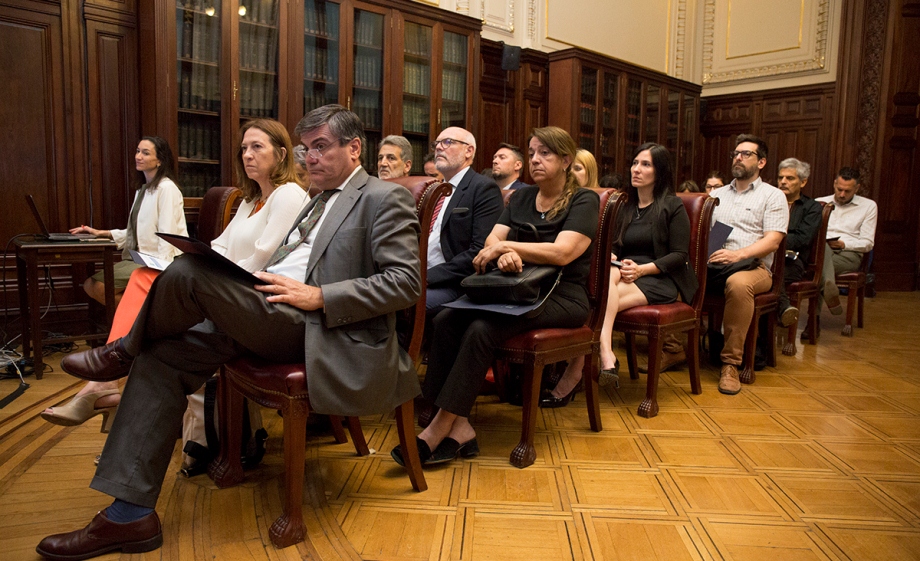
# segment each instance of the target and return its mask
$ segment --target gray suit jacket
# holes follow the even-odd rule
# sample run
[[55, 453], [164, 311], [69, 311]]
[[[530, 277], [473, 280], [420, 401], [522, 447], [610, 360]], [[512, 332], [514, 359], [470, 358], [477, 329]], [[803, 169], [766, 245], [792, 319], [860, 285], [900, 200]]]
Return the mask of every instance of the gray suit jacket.
[[[387, 412], [420, 393], [417, 373], [407, 353], [399, 346], [395, 329], [395, 313], [414, 304], [421, 294], [420, 263], [418, 253], [419, 228], [413, 196], [405, 187], [371, 177], [361, 168], [339, 195], [317, 232], [307, 269], [305, 283], [323, 288], [324, 309], [306, 313], [305, 338], [305, 360], [311, 407], [320, 413], [356, 416]], [[294, 224], [298, 224], [313, 206], [308, 204]]]

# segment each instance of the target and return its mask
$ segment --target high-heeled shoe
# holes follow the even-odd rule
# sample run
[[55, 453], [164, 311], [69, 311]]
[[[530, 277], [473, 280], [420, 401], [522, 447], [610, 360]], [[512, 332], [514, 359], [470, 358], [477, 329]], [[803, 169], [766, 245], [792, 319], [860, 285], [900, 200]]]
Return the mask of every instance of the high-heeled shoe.
[[599, 373], [598, 385], [603, 388], [613, 382], [615, 388], [619, 388], [618, 376], [619, 368], [619, 361], [617, 361], [612, 369], [601, 369]]
[[118, 389], [108, 389], [76, 396], [71, 401], [65, 405], [50, 408], [50, 412], [43, 412], [39, 415], [45, 420], [51, 423], [64, 426], [72, 426], [79, 425], [91, 418], [101, 414], [103, 418], [101, 433], [108, 433], [112, 425], [118, 405], [102, 408], [95, 408], [96, 401], [102, 397], [119, 393]]
[[539, 404], [540, 408], [557, 408], [566, 406], [571, 402], [575, 394], [579, 392], [583, 387], [583, 382], [581, 379], [567, 395], [561, 398], [554, 396], [551, 392], [547, 392], [541, 396]]

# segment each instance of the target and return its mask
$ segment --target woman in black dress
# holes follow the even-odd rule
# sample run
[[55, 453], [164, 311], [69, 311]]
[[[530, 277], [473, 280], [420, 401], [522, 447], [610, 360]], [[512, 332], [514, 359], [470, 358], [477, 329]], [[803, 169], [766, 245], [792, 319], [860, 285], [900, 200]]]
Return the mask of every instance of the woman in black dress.
[[[612, 348], [612, 328], [618, 311], [642, 305], [673, 303], [680, 296], [684, 302], [690, 302], [698, 288], [695, 274], [689, 263], [690, 222], [682, 201], [674, 195], [674, 186], [669, 153], [662, 145], [647, 142], [638, 148], [631, 167], [631, 186], [625, 190], [626, 201], [616, 217], [617, 237], [614, 242], [611, 259], [621, 261], [622, 267], [612, 266], [606, 312], [601, 333], [600, 350], [601, 370], [599, 384], [605, 385], [617, 377], [619, 365]], [[571, 363], [550, 395], [540, 400], [543, 407], [557, 407], [569, 403], [581, 378], [584, 357]]]
[[[520, 188], [512, 198], [473, 263], [477, 272], [483, 274], [492, 263], [505, 272], [519, 272], [523, 264], [548, 264], [563, 267], [561, 280], [538, 315], [529, 319], [477, 310], [445, 309], [435, 317], [427, 371], [422, 394], [439, 409], [418, 438], [419, 452], [424, 465], [450, 461], [458, 456], [471, 457], [479, 453], [475, 431], [468, 419], [483, 380], [494, 359], [494, 349], [510, 337], [529, 330], [552, 327], [573, 328], [583, 326], [588, 316], [587, 284], [598, 220], [599, 198], [595, 191], [579, 188], [570, 169], [578, 147], [566, 131], [557, 127], [547, 127], [534, 130], [529, 142], [530, 173], [537, 185]], [[539, 243], [516, 241], [520, 230], [529, 231], [531, 223], [539, 234]], [[391, 454], [398, 463], [403, 464], [400, 448], [396, 447]]]

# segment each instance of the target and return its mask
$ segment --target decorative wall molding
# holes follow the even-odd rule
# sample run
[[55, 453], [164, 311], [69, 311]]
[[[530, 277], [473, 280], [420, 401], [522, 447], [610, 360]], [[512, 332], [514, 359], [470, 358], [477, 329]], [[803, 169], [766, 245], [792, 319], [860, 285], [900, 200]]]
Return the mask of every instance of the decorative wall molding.
[[[514, 32], [514, 8], [515, 0], [481, 0], [480, 7], [480, 12], [482, 20], [484, 26], [503, 32], [513, 36]], [[492, 9], [487, 11], [487, 2]]]
[[676, 28], [676, 36], [674, 44], [674, 63], [673, 76], [679, 78], [684, 79], [684, 66], [686, 43], [687, 21], [687, 0], [678, 0], [677, 5]]
[[864, 35], [864, 46], [860, 70], [860, 80], [857, 119], [857, 164], [861, 177], [867, 180], [873, 177], [877, 135], [879, 124], [882, 71], [884, 63], [887, 23], [889, 8], [889, 0], [869, 0], [866, 12], [867, 19]]
[[537, 37], [536, 29], [537, 21], [537, 0], [530, 0], [528, 8], [528, 35], [531, 41], [535, 41]]
[[455, 11], [458, 13], [466, 15], [470, 15], [470, 0], [457, 0]]
[[[716, 6], [717, 0], [705, 0], [704, 9], [703, 60], [703, 85], [715, 84], [776, 76], [781, 76], [824, 71], [826, 63], [830, 17], [830, 0], [817, 0], [817, 11], [815, 25], [814, 41], [803, 58], [775, 64], [766, 64], [744, 68], [721, 71], [717, 71], [714, 53], [715, 46]], [[769, 33], [769, 29], [763, 32]]]

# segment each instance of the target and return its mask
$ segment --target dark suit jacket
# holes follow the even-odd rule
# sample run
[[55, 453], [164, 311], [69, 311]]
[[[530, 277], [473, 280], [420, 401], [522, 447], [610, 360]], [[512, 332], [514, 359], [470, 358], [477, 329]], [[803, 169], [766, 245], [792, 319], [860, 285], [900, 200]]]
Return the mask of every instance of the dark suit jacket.
[[[405, 187], [370, 177], [362, 168], [343, 189], [318, 230], [306, 272], [306, 284], [323, 288], [324, 309], [306, 313], [305, 332], [305, 356], [311, 407], [318, 412], [354, 416], [386, 412], [420, 393], [417, 374], [408, 354], [399, 346], [395, 329], [396, 312], [414, 304], [420, 296], [421, 284], [418, 237], [419, 229], [413, 196]], [[309, 203], [295, 222], [295, 227], [312, 208]]]
[[790, 209], [790, 217], [786, 239], [786, 249], [799, 252], [798, 258], [803, 264], [808, 262], [812, 242], [820, 229], [823, 209], [819, 203], [813, 199], [802, 194], [798, 200], [793, 203]]
[[485, 239], [494, 227], [504, 207], [501, 191], [493, 180], [485, 177], [469, 169], [464, 176], [450, 200], [446, 209], [442, 209], [444, 216], [442, 220], [440, 244], [446, 262], [430, 268], [427, 273], [428, 286], [452, 286], [458, 288], [461, 281], [475, 272], [471, 261], [484, 246]]
[[[660, 271], [673, 279], [684, 302], [690, 304], [698, 288], [697, 277], [689, 262], [690, 221], [681, 199], [676, 196], [667, 196], [660, 202], [661, 210], [653, 232], [654, 263]], [[635, 215], [635, 206], [624, 205], [617, 217], [616, 231], [618, 236], [623, 222], [627, 216]], [[620, 259], [622, 248], [616, 240], [612, 250]]]
[[524, 183], [519, 179], [516, 179], [513, 183], [509, 185], [507, 189], [502, 189], [505, 190], [515, 190], [520, 189], [520, 188], [529, 186], [528, 184]]

